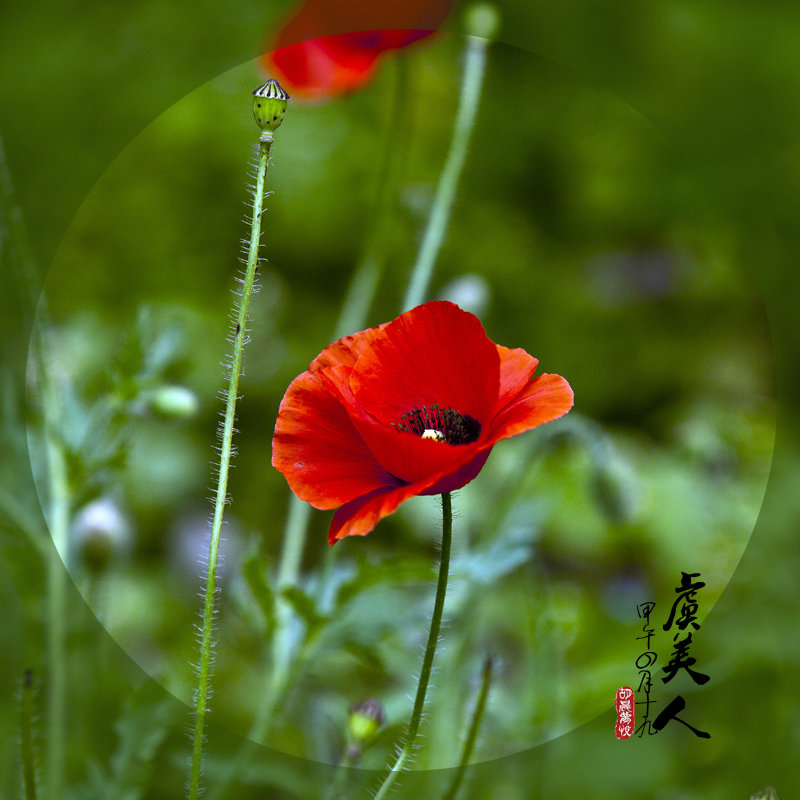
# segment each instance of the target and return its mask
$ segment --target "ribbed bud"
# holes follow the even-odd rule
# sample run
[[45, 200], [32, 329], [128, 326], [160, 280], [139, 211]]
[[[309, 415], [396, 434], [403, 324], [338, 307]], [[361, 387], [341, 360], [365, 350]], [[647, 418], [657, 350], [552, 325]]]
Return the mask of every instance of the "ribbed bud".
[[262, 131], [273, 132], [280, 126], [284, 118], [289, 99], [288, 95], [276, 80], [270, 79], [252, 92], [254, 96], [253, 107], [254, 118]]

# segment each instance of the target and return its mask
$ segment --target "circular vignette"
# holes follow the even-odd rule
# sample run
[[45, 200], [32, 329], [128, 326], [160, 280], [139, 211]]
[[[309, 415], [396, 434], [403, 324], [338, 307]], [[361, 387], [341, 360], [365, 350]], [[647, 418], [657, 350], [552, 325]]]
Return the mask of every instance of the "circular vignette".
[[[480, 277], [484, 326], [495, 341], [536, 354], [544, 370], [562, 373], [575, 388], [577, 420], [537, 439], [524, 437], [498, 448], [480, 478], [459, 493], [445, 637], [425, 725], [428, 741], [454, 743], [418, 757], [415, 769], [447, 768], [458, 762], [458, 736], [484, 651], [496, 653], [497, 666], [476, 761], [510, 755], [563, 734], [607, 709], [615, 688], [634, 681], [639, 602], [669, 603], [682, 571], [702, 573], [701, 621], [724, 589], [750, 537], [765, 489], [773, 436], [771, 355], [760, 300], [736, 260], [736, 231], [704, 207], [702, 192], [649, 123], [617, 98], [522, 50], [495, 45], [480, 114], [432, 289], [440, 297], [468, 276]], [[127, 527], [125, 550], [92, 580], [74, 547], [62, 554], [94, 612], [130, 656], [177, 697], [190, 704], [208, 484], [231, 287], [236, 264], [248, 151], [256, 136], [250, 117], [250, 92], [261, 78], [248, 62], [196, 90], [159, 117], [121, 153], [85, 200], [59, 250], [45, 286], [53, 322], [52, 369], [64, 386], [66, 445], [74, 455], [76, 519], [85, 506], [111, 496]], [[289, 382], [331, 338], [334, 320], [374, 207], [375, 166], [385, 146], [404, 148], [381, 285], [368, 324], [395, 317], [450, 135], [456, 104], [460, 37], [450, 35], [403, 57], [415, 89], [400, 132], [382, 129], [397, 77], [390, 62], [367, 88], [341, 102], [291, 107], [274, 146], [260, 294], [254, 302], [239, 421], [239, 445], [217, 627], [214, 719], [244, 736], [252, 722], [253, 686], [263, 686], [266, 644], [240, 572], [254, 546], [277, 560], [287, 491], [267, 460], [278, 401]], [[411, 579], [375, 583], [334, 612], [315, 659], [300, 672], [290, 711], [278, 720], [267, 744], [280, 751], [335, 762], [348, 707], [366, 696], [381, 696], [390, 723], [362, 764], [377, 769], [406, 718], [430, 599], [415, 567], [429, 562], [436, 533], [436, 507], [422, 497], [385, 522], [366, 539], [338, 546], [335, 577], [340, 586], [385, 564], [410, 564]], [[152, 381], [188, 387], [199, 401], [191, 419], [163, 419], [138, 394], [126, 409], [124, 464], [103, 456], [98, 407], [132, 368], [160, 358]], [[327, 516], [314, 513], [303, 570], [311, 588], [323, 572]], [[31, 453], [38, 490], [46, 511], [40, 433], [30, 428]], [[662, 666], [670, 650], [662, 638]]]

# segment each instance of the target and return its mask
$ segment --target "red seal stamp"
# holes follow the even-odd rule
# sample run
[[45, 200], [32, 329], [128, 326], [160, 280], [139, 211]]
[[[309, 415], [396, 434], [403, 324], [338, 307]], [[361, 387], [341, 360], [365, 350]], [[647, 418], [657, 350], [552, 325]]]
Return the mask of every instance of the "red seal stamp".
[[630, 687], [624, 686], [616, 690], [615, 705], [617, 713], [617, 718], [615, 726], [615, 735], [617, 739], [627, 739], [633, 734], [635, 726], [635, 698], [633, 690]]

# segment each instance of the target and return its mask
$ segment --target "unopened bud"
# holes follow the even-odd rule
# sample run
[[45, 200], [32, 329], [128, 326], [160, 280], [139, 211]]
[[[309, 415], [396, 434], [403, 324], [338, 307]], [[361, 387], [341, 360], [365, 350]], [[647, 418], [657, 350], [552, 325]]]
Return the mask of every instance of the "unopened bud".
[[480, 37], [489, 40], [495, 39], [499, 30], [501, 21], [499, 12], [495, 5], [487, 2], [479, 2], [468, 8], [464, 17], [464, 24], [465, 32], [469, 35]]
[[95, 572], [102, 572], [111, 561], [127, 548], [129, 543], [129, 524], [118, 507], [110, 498], [100, 498], [89, 503], [78, 512], [73, 523], [73, 539], [75, 550], [88, 570]]
[[275, 79], [271, 79], [252, 92], [254, 96], [253, 111], [256, 122], [263, 132], [274, 132], [282, 123], [290, 97]]
[[153, 391], [151, 398], [151, 405], [154, 411], [167, 418], [186, 419], [193, 417], [196, 413], [199, 405], [196, 395], [188, 388], [178, 385], [164, 385]]
[[370, 699], [351, 706], [348, 721], [348, 742], [350, 747], [359, 751], [373, 740], [378, 733], [384, 722], [384, 714], [382, 705], [378, 700]]

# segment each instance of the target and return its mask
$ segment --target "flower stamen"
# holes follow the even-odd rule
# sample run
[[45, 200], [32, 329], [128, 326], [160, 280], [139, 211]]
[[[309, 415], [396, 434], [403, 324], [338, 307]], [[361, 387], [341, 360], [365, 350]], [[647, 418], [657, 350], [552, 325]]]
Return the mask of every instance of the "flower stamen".
[[480, 437], [481, 427], [480, 423], [471, 416], [462, 414], [452, 408], [442, 409], [437, 403], [428, 407], [424, 405], [420, 408], [416, 407], [403, 415], [400, 422], [392, 424], [398, 431], [415, 434], [424, 439], [429, 439], [454, 445], [466, 444], [474, 442]]

